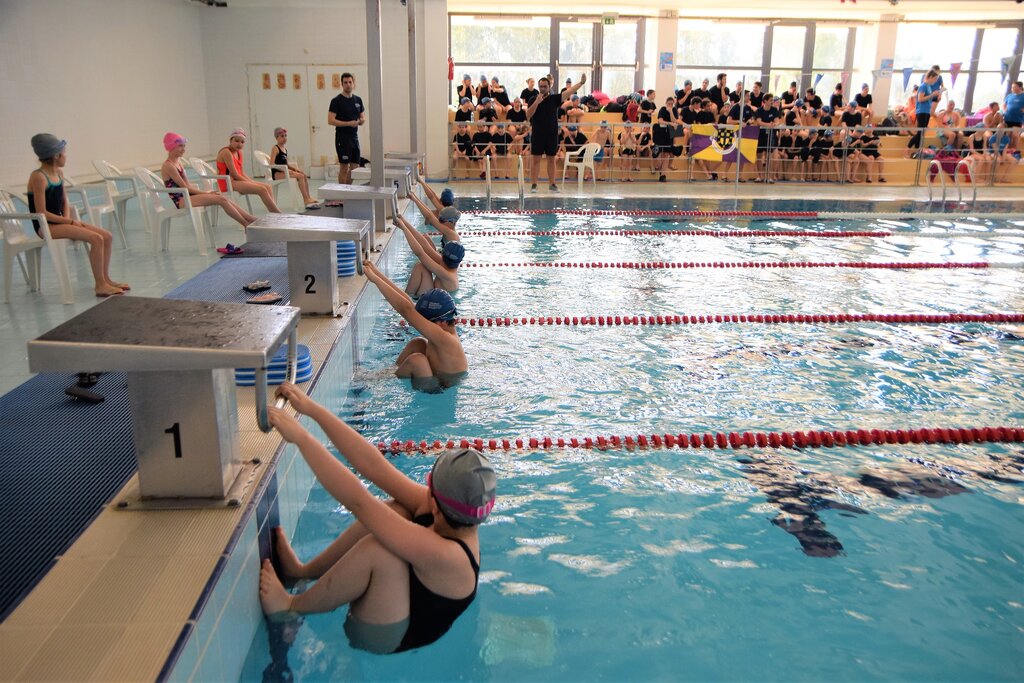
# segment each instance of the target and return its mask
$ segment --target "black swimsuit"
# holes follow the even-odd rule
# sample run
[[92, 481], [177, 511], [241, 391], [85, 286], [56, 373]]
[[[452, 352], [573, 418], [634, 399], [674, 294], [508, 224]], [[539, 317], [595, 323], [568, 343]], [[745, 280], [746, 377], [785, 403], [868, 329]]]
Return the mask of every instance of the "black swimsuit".
[[[446, 633], [454, 622], [474, 600], [477, 592], [477, 584], [469, 595], [459, 600], [438, 595], [423, 585], [411, 564], [409, 568], [410, 586], [410, 612], [408, 628], [399, 646], [394, 652], [399, 652], [424, 646], [437, 640]], [[468, 546], [459, 539], [444, 537], [455, 542], [465, 551], [473, 569], [477, 582], [479, 578], [479, 566]], [[428, 513], [417, 517], [412, 521], [423, 526], [430, 526], [433, 522], [433, 516]]]
[[[47, 185], [44, 195], [44, 200], [45, 210], [56, 215], [63, 216], [65, 203], [65, 195], [63, 185], [63, 177], [60, 178], [57, 183], [53, 183], [45, 173], [43, 174], [47, 181]], [[39, 212], [35, 206], [34, 196], [32, 192], [28, 192], [26, 197], [28, 202], [29, 211], [33, 213]], [[38, 221], [33, 220], [33, 226], [38, 236], [41, 226]]]
[[[276, 165], [288, 165], [288, 159], [287, 150], [281, 147], [278, 147], [278, 152], [274, 159], [273, 163]], [[272, 178], [277, 179], [279, 173], [283, 178], [284, 172], [273, 168], [272, 173]]]

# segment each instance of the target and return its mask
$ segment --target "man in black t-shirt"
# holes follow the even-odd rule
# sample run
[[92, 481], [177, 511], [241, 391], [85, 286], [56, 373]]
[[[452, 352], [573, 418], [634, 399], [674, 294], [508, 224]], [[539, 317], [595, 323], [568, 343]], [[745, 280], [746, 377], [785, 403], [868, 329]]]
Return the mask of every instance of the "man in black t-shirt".
[[863, 116], [857, 109], [855, 101], [850, 101], [841, 117], [840, 122], [843, 127], [850, 128], [855, 128], [861, 126], [863, 122]]
[[702, 100], [709, 97], [709, 79], [705, 78], [702, 82], [701, 87], [694, 90], [694, 96], [698, 99]]
[[340, 167], [338, 178], [339, 184], [351, 184], [351, 171], [361, 162], [358, 134], [358, 126], [365, 124], [365, 111], [361, 98], [353, 94], [354, 86], [354, 75], [346, 72], [341, 76], [342, 92], [331, 100], [327, 119], [329, 125], [336, 126], [336, 146]]
[[726, 72], [717, 74], [716, 84], [710, 88], [708, 96], [714, 106], [715, 115], [725, 113], [723, 109], [729, 101], [729, 90], [726, 84], [727, 76]]
[[792, 81], [787, 92], [783, 93], [780, 98], [781, 106], [782, 111], [787, 113], [795, 107], [795, 103], [799, 99], [798, 94], [798, 85], [796, 81]]
[[817, 96], [813, 88], [807, 88], [804, 99], [804, 104], [810, 109], [820, 110], [823, 106], [823, 102], [821, 98]]
[[654, 147], [652, 153], [655, 159], [655, 169], [659, 176], [659, 182], [666, 182], [666, 170], [672, 157], [672, 147], [674, 127], [677, 121], [673, 113], [675, 102], [674, 98], [670, 97], [665, 100], [665, 105], [659, 109], [653, 131], [653, 139]]
[[844, 96], [842, 82], [836, 84], [834, 92], [831, 96], [829, 105], [834, 112], [838, 112], [846, 106]]
[[585, 73], [578, 83], [566, 89], [559, 95], [554, 95], [551, 91], [551, 81], [546, 77], [539, 80], [539, 93], [527, 109], [527, 117], [532, 124], [531, 141], [531, 154], [533, 158], [531, 175], [532, 179], [531, 192], [536, 192], [540, 169], [541, 157], [545, 156], [550, 189], [557, 192], [558, 188], [555, 182], [555, 157], [558, 152], [559, 141], [558, 136], [558, 114], [563, 102], [574, 94], [587, 82]]
[[771, 177], [769, 160], [778, 158], [776, 128], [781, 116], [781, 110], [775, 107], [774, 97], [770, 94], [764, 94], [761, 106], [755, 109], [752, 115], [752, 119], [759, 127], [757, 155], [758, 182], [775, 182]]
[[655, 90], [651, 89], [646, 92], [646, 98], [640, 103], [639, 110], [639, 123], [652, 123], [652, 118], [654, 115], [658, 108], [655, 101]]
[[765, 94], [762, 90], [762, 83], [759, 81], [755, 81], [750, 94], [750, 102], [752, 107], [756, 109], [761, 107]]
[[854, 100], [858, 108], [864, 117], [866, 122], [870, 122], [872, 118], [873, 114], [872, 106], [873, 98], [869, 91], [869, 85], [865, 83], [861, 87], [861, 92], [856, 95]]

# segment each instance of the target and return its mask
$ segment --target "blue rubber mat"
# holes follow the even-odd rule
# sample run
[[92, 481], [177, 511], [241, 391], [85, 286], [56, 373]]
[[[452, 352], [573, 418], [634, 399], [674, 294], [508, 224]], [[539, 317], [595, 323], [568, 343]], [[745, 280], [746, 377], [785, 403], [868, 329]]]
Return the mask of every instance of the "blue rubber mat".
[[104, 403], [90, 404], [70, 399], [63, 390], [77, 382], [77, 376], [64, 373], [40, 374], [0, 398], [0, 516], [6, 533], [5, 551], [0, 554], [0, 622], [6, 617], [134, 473], [136, 467], [132, 444], [131, 416], [124, 372], [103, 374], [91, 390], [105, 397]]
[[166, 294], [164, 298], [223, 302], [244, 303], [249, 299], [268, 292], [251, 293], [242, 289], [243, 285], [256, 280], [269, 280], [272, 286], [270, 291], [278, 292], [283, 298], [281, 305], [287, 304], [290, 299], [287, 262], [286, 258], [267, 257], [255, 258], [222, 259], [177, 288]]

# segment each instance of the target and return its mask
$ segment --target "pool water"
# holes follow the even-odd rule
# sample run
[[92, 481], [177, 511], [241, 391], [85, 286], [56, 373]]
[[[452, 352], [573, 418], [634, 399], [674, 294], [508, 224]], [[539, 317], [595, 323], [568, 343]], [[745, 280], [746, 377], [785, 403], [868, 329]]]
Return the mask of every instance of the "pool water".
[[[283, 648], [279, 633], [258, 632], [242, 678], [259, 681], [274, 651], [296, 680], [939, 680], [1016, 680], [1024, 657], [1024, 450], [1020, 444], [905, 445], [824, 449], [665, 450], [655, 449], [500, 451], [489, 454], [499, 473], [499, 502], [481, 533], [482, 571], [478, 599], [439, 642], [416, 651], [384, 657], [351, 650], [342, 630], [343, 612], [308, 617]], [[415, 393], [388, 372], [411, 333], [386, 311], [357, 366], [342, 417], [373, 441], [605, 436], [668, 433], [1006, 425], [1024, 424], [1024, 344], [1019, 327], [1004, 325], [782, 325], [732, 324], [640, 327], [526, 326], [460, 330], [472, 370], [464, 383], [437, 396]], [[867, 220], [838, 226], [847, 230], [893, 229], [888, 238], [725, 238], [665, 236], [466, 236], [467, 263], [538, 261], [987, 261], [1008, 267], [985, 270], [606, 270], [496, 267], [464, 268], [456, 300], [461, 314], [476, 317], [632, 314], [1017, 312], [1022, 310], [1024, 238], [1015, 225], [983, 221], [894, 223]], [[715, 225], [623, 217], [482, 215], [465, 216], [459, 230], [674, 228], [829, 229], [813, 222], [725, 222]], [[313, 488], [293, 541], [303, 559], [320, 551], [353, 520], [321, 487]], [[395, 464], [416, 479], [426, 478], [432, 455], [395, 455]], [[412, 259], [403, 244], [397, 256], [405, 273]]]

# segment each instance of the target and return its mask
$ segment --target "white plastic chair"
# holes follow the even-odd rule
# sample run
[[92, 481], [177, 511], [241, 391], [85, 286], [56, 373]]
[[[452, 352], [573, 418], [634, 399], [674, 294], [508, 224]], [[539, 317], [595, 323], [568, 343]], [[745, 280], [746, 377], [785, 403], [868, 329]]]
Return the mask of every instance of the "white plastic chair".
[[93, 160], [92, 163], [94, 167], [106, 183], [111, 200], [116, 208], [116, 213], [122, 235], [123, 244], [127, 246], [124, 238], [126, 223], [126, 206], [128, 201], [138, 197], [138, 186], [135, 177], [130, 174], [124, 174], [116, 167], [104, 160]]
[[[140, 183], [140, 189], [145, 198], [140, 196], [140, 201], [149, 217], [148, 221], [151, 227], [154, 251], [167, 250], [170, 232], [170, 223], [174, 218], [183, 217], [188, 219], [192, 224], [200, 254], [205, 256], [207, 252], [206, 245], [206, 233], [201, 208], [193, 207], [187, 190], [176, 188], [167, 188], [160, 177], [144, 167], [135, 167], [134, 171]], [[174, 205], [169, 196], [172, 193], [181, 193], [183, 206], [179, 208]], [[215, 246], [210, 235], [211, 246]]]
[[[230, 175], [218, 175], [215, 168], [205, 161], [199, 158], [189, 158], [188, 163], [197, 174], [206, 184], [199, 184], [202, 190], [220, 192], [237, 203], [244, 197], [249, 213], [254, 213], [251, 201], [251, 195], [244, 195], [234, 190]], [[218, 180], [225, 180], [227, 191], [221, 192]]]
[[[31, 213], [27, 211], [28, 202], [25, 196], [11, 190], [0, 190], [0, 229], [3, 239], [4, 281], [5, 303], [9, 303], [14, 261], [17, 260], [30, 291], [39, 291], [41, 287], [41, 254], [45, 246], [48, 250], [56, 272], [64, 304], [74, 304], [74, 298], [67, 259], [66, 249], [67, 239], [52, 239], [47, 221], [42, 213]], [[38, 220], [40, 227], [38, 235], [28, 229], [31, 219]], [[15, 198], [25, 207], [26, 211], [19, 211], [14, 202]]]
[[65, 175], [65, 193], [67, 198], [78, 210], [80, 214], [85, 214], [87, 222], [104, 228], [104, 216], [110, 215], [119, 232], [123, 248], [127, 248], [126, 234], [123, 225], [118, 217], [114, 201], [107, 183], [78, 184]]
[[586, 169], [590, 169], [594, 188], [596, 191], [596, 172], [594, 159], [602, 147], [596, 143], [587, 143], [577, 150], [573, 152], [566, 153], [562, 182], [564, 184], [569, 166], [576, 168], [578, 180], [578, 192], [582, 193], [584, 178]]
[[[293, 211], [300, 205], [296, 195], [297, 180], [294, 187], [291, 182], [293, 179], [287, 165], [279, 164], [272, 164], [268, 154], [259, 150], [253, 150], [253, 156], [258, 166], [262, 171], [265, 177], [262, 182], [269, 185], [272, 189], [275, 200], [280, 206], [279, 189], [283, 184], [290, 192]], [[284, 171], [284, 177], [276, 179], [273, 176], [273, 170]]]

